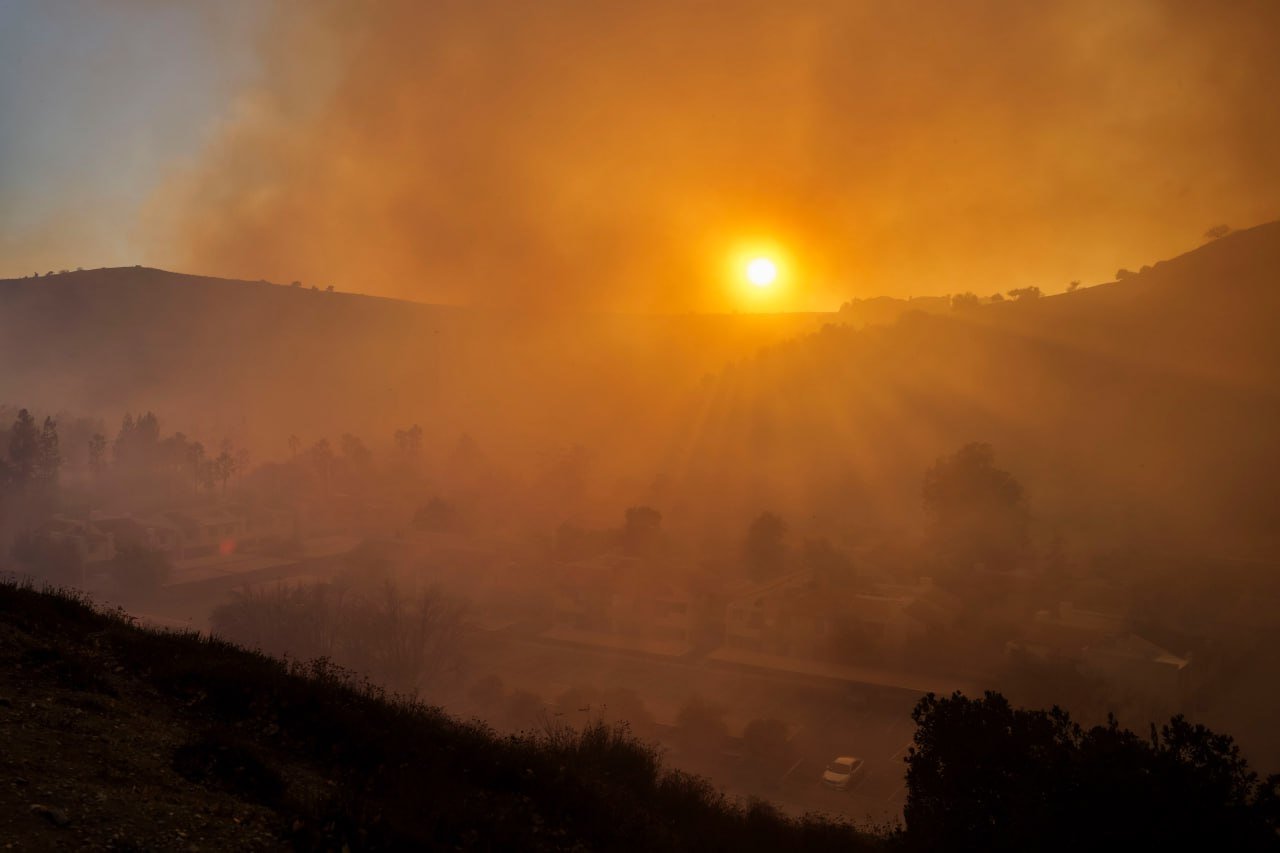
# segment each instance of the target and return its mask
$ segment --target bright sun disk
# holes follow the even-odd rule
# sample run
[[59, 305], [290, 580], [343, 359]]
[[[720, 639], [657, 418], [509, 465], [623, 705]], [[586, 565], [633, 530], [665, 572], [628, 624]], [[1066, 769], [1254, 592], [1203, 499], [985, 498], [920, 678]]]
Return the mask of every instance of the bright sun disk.
[[746, 276], [749, 282], [758, 287], [766, 287], [773, 283], [777, 276], [777, 266], [771, 259], [761, 257], [751, 260], [746, 267]]

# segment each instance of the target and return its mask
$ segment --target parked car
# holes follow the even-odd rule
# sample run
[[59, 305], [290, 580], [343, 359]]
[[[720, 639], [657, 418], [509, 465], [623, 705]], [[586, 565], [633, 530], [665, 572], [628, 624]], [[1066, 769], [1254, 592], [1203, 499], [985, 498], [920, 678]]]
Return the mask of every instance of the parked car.
[[835, 759], [827, 765], [822, 775], [822, 781], [825, 786], [839, 790], [847, 790], [864, 774], [865, 766], [862, 758], [843, 756]]

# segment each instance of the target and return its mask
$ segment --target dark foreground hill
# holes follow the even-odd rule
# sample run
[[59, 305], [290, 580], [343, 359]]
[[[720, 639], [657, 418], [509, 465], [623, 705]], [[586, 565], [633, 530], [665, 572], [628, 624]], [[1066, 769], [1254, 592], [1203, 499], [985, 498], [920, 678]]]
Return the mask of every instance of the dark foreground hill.
[[913, 713], [918, 729], [908, 758], [906, 828], [877, 836], [817, 818], [787, 819], [765, 804], [734, 806], [697, 778], [663, 769], [653, 750], [606, 726], [502, 738], [481, 725], [462, 723], [421, 704], [386, 697], [325, 665], [293, 666], [203, 636], [144, 631], [122, 614], [99, 611], [74, 596], [0, 582], [0, 843], [20, 849], [209, 850], [668, 850], [729, 851], [828, 850], [1028, 851], [1129, 850], [1274, 850], [1280, 847], [1280, 775], [1263, 780], [1251, 771], [1231, 739], [1179, 718], [1144, 737], [1111, 723], [1084, 730], [1057, 708], [1049, 712], [1016, 709], [995, 692], [978, 699], [925, 697]]
[[0, 583], [0, 843], [28, 849], [207, 850], [318, 849], [639, 850], [859, 850], [884, 848], [889, 842], [829, 822], [786, 820], [767, 807], [736, 809], [699, 780], [663, 770], [653, 751], [612, 729], [506, 738], [411, 702], [388, 699], [322, 666], [296, 667], [195, 635], [161, 634], [139, 629], [122, 616], [100, 612], [71, 597]]

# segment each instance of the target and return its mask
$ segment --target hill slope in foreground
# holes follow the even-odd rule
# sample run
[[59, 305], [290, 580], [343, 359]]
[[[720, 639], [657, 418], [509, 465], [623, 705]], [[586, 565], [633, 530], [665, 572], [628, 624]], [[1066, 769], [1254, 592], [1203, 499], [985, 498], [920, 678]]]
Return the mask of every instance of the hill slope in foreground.
[[730, 805], [700, 781], [661, 768], [653, 752], [613, 730], [502, 738], [418, 704], [388, 699], [320, 665], [302, 669], [205, 637], [143, 631], [122, 616], [100, 612], [72, 597], [0, 583], [0, 841], [25, 849], [205, 850], [314, 849], [684, 850], [881, 849], [887, 842], [829, 822], [787, 820], [764, 806], [744, 810]]

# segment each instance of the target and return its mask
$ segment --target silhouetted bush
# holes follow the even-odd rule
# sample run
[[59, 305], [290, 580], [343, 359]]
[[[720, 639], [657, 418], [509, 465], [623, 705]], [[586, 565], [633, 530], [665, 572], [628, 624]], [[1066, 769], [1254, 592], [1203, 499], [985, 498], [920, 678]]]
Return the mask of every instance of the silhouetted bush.
[[1231, 739], [1177, 717], [1146, 739], [1119, 727], [1113, 717], [1107, 725], [1084, 730], [1059, 708], [1047, 712], [1015, 709], [1001, 695], [989, 692], [981, 699], [925, 697], [912, 712], [918, 727], [908, 759], [907, 841], [920, 850], [1044, 851], [1115, 850], [1275, 850], [1280, 826], [1280, 776], [1261, 781], [1251, 772]]

